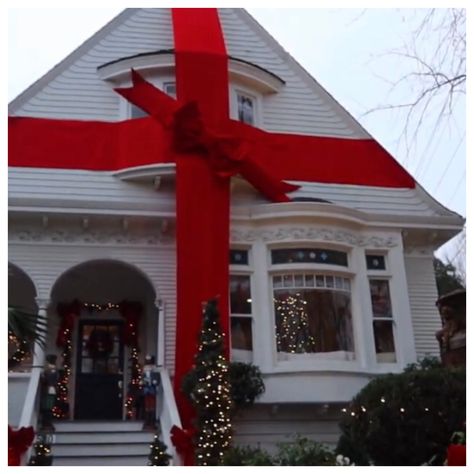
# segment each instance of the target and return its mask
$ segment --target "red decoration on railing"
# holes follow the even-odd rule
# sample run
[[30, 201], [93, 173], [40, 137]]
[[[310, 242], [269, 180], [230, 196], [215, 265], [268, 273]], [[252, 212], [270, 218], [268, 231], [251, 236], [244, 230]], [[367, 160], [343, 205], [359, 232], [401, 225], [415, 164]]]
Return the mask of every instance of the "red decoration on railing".
[[194, 449], [193, 438], [196, 434], [196, 430], [192, 428], [188, 429], [183, 429], [173, 425], [170, 431], [171, 436], [171, 440], [176, 449], [178, 453], [182, 458], [184, 466], [190, 466], [194, 465]]
[[32, 445], [35, 434], [33, 427], [23, 427], [16, 431], [8, 424], [8, 466], [19, 466], [21, 463], [21, 457], [24, 452]]

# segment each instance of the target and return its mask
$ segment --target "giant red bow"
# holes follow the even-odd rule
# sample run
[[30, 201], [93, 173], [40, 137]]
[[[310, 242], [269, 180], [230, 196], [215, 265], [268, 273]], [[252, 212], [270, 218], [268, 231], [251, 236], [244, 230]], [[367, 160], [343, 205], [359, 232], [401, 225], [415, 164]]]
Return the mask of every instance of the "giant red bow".
[[168, 139], [164, 136], [164, 141], [171, 144], [172, 152], [183, 154], [197, 154], [205, 158], [208, 164], [216, 175], [222, 178], [229, 178], [239, 173], [267, 198], [272, 201], [279, 202], [286, 202], [290, 200], [285, 194], [294, 191], [300, 186], [287, 183], [274, 177], [252, 157], [258, 154], [252, 148], [252, 142], [234, 127], [230, 119], [224, 119], [219, 124], [219, 131], [214, 131], [206, 122], [196, 101], [191, 101], [183, 104], [169, 96], [145, 80], [142, 76], [132, 69], [131, 73], [132, 81], [132, 87], [115, 89], [118, 93], [159, 121], [170, 135]]

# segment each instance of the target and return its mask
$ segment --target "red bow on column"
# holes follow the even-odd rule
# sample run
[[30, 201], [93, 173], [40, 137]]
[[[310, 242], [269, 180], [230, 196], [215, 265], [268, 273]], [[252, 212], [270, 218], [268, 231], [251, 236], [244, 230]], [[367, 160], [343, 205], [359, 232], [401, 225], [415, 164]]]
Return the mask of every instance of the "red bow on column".
[[194, 429], [183, 429], [173, 425], [170, 432], [171, 436], [171, 440], [176, 449], [178, 453], [182, 458], [185, 466], [190, 466], [194, 465], [194, 451], [193, 438], [196, 433]]
[[16, 431], [13, 430], [9, 424], [8, 429], [8, 466], [19, 466], [21, 462], [21, 456], [28, 448], [32, 444], [35, 434], [33, 427], [23, 427]]

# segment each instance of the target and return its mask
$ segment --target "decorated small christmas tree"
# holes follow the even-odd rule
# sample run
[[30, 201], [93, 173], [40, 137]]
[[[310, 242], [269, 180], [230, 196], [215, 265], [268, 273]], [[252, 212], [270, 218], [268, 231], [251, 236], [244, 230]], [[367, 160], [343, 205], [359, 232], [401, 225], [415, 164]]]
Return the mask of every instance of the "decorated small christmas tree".
[[148, 457], [149, 460], [148, 465], [151, 466], [169, 466], [169, 461], [172, 457], [167, 452], [167, 446], [161, 441], [159, 439], [158, 435], [155, 435], [153, 443], [150, 445], [151, 451]]
[[216, 300], [210, 300], [204, 310], [204, 317], [202, 330], [200, 335], [199, 346], [195, 359], [195, 370], [197, 377], [196, 383], [191, 393], [191, 399], [197, 413], [196, 426], [197, 430], [195, 451], [196, 465], [209, 466], [220, 465], [225, 452], [229, 448], [231, 439], [231, 423], [230, 416], [232, 405], [228, 367], [228, 363], [224, 355], [223, 334], [221, 330]]
[[35, 454], [30, 458], [29, 465], [34, 466], [48, 466], [52, 465], [51, 446], [41, 440], [40, 436], [39, 439], [33, 446]]
[[306, 307], [307, 303], [298, 292], [295, 296], [289, 294], [286, 299], [275, 300], [277, 320], [277, 349], [279, 352], [300, 353], [314, 352], [316, 347], [316, 342], [309, 330], [309, 320]]

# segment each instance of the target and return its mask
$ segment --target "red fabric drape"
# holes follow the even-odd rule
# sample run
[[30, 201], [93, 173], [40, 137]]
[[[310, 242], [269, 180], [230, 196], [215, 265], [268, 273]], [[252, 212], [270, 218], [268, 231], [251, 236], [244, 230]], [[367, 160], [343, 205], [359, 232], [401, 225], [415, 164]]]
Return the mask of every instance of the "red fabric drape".
[[13, 430], [13, 428], [8, 424], [8, 466], [19, 466], [21, 463], [21, 456], [31, 445], [33, 441], [35, 434], [33, 427], [23, 427], [17, 430]]

